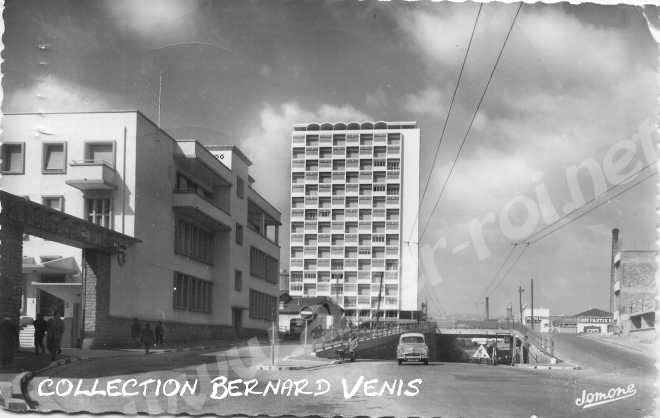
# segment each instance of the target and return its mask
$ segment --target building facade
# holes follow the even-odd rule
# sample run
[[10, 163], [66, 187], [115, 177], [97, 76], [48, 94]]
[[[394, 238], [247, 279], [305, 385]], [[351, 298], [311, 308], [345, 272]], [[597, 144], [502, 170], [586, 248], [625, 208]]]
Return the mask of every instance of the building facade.
[[121, 345], [126, 342], [133, 317], [146, 322], [162, 321], [165, 327], [165, 338], [171, 340], [223, 337], [262, 333], [269, 327], [277, 304], [278, 289], [280, 212], [253, 189], [253, 180], [249, 173], [250, 161], [238, 148], [231, 146], [205, 146], [194, 140], [176, 140], [138, 111], [87, 113], [6, 114], [3, 121], [2, 168], [2, 189], [8, 192], [59, 210], [140, 240], [136, 245], [110, 261], [107, 300], [96, 301], [97, 296], [88, 286], [86, 263], [81, 249], [30, 236], [23, 237], [23, 269], [25, 281], [21, 316], [34, 318], [38, 312], [56, 312], [65, 318], [67, 345], [79, 345], [83, 335], [83, 325], [91, 320], [86, 308], [91, 302], [102, 303], [108, 315], [97, 334], [103, 345]]
[[418, 226], [416, 220], [419, 203], [419, 130], [414, 122], [315, 123], [294, 125], [292, 136], [291, 159], [291, 222], [289, 276], [289, 292], [292, 297], [329, 296], [338, 302], [351, 322], [363, 321], [381, 315], [385, 320], [414, 319], [418, 316]]
[[531, 308], [525, 308], [523, 311], [524, 325], [528, 327], [532, 328], [537, 331], [545, 333], [551, 331], [550, 313], [549, 309], [545, 308], [537, 308], [535, 307], [532, 312]]
[[612, 250], [610, 284], [611, 305], [614, 323], [625, 333], [655, 329], [655, 313], [657, 309], [656, 290], [657, 251], [649, 250], [622, 250], [618, 228], [612, 232]]
[[576, 321], [576, 333], [586, 333], [609, 334], [610, 332], [612, 321], [612, 313], [600, 309], [594, 308], [587, 311], [579, 313], [575, 315]]

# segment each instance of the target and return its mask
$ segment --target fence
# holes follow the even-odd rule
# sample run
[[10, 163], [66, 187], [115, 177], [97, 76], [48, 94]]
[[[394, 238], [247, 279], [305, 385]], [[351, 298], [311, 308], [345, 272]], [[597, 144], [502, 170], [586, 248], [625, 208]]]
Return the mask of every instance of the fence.
[[312, 352], [318, 352], [343, 346], [347, 343], [350, 336], [357, 336], [358, 342], [372, 340], [389, 336], [396, 335], [406, 332], [430, 332], [435, 330], [436, 326], [435, 322], [394, 323], [381, 322], [377, 329], [329, 329], [324, 331], [322, 335], [313, 342], [312, 347]]

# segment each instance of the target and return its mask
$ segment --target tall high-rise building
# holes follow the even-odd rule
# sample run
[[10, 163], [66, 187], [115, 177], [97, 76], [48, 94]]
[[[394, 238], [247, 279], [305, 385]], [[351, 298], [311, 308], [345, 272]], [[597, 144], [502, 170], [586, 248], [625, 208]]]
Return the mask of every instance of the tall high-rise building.
[[292, 135], [290, 265], [289, 291], [292, 297], [329, 296], [344, 308], [347, 317], [354, 321], [363, 321], [381, 316], [386, 320], [416, 319], [418, 314], [418, 224], [416, 218], [419, 205], [419, 130], [414, 122], [315, 123], [294, 125]]

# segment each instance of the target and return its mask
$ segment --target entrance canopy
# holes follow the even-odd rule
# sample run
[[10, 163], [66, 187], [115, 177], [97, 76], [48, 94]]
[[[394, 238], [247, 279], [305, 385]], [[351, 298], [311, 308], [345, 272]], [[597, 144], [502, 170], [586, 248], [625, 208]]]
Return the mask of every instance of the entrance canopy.
[[42, 205], [0, 190], [0, 203], [2, 207], [0, 214], [0, 221], [13, 223], [22, 226], [24, 233], [79, 248], [89, 248], [110, 251], [116, 251], [122, 248], [130, 246], [141, 241], [137, 239], [117, 232], [54, 209]]
[[81, 291], [82, 287], [81, 283], [50, 283], [32, 282], [32, 284], [35, 288], [39, 289], [70, 303], [81, 303]]
[[72, 257], [66, 257], [40, 263], [36, 262], [33, 257], [23, 257], [23, 272], [34, 272], [42, 274], [77, 274], [81, 272], [74, 258]]

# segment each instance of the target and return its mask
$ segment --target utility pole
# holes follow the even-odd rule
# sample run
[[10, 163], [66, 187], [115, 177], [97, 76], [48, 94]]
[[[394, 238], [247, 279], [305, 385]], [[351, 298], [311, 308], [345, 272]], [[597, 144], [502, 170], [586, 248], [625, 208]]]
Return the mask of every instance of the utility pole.
[[534, 328], [534, 285], [533, 278], [531, 278], [531, 318], [532, 318], [531, 323], [532, 331]]
[[519, 298], [520, 320], [521, 324], [524, 324], [523, 314], [522, 299], [522, 292], [524, 292], [524, 288], [523, 290], [522, 286], [519, 286], [518, 292], [519, 294]]
[[485, 298], [485, 305], [486, 321], [490, 320], [489, 319], [489, 298], [487, 295]]

